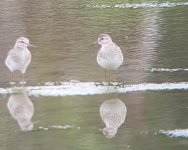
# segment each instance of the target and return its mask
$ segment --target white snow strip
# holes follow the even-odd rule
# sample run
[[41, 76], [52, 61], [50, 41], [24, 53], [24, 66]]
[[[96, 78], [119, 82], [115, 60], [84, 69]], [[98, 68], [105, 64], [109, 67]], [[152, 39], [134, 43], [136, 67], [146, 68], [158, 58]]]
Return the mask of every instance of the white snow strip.
[[174, 130], [161, 130], [159, 131], [160, 133], [168, 136], [172, 138], [175, 137], [186, 137], [187, 139], [188, 135], [188, 129], [176, 129]]
[[180, 6], [187, 6], [188, 4], [188, 2], [165, 2], [161, 3], [153, 2], [144, 2], [142, 3], [130, 3], [120, 4], [110, 5], [108, 4], [104, 5], [106, 4], [101, 5], [87, 4], [83, 5], [83, 6], [91, 8], [133, 8], [131, 9], [140, 8], [162, 8]]
[[170, 90], [188, 90], [188, 82], [170, 83], [146, 83], [129, 85], [122, 83], [110, 83], [110, 85], [106, 85], [105, 83], [85, 82], [61, 82], [57, 84], [56, 86], [57, 82], [50, 85], [38, 86], [30, 86], [22, 88], [23, 87], [14, 87], [5, 89], [1, 88], [0, 89], [0, 95], [10, 94], [15, 93], [19, 93], [25, 91], [31, 96], [64, 96], [85, 95], [93, 95], [97, 94], [114, 93], [124, 93], [128, 92], [145, 91], [149, 91]]

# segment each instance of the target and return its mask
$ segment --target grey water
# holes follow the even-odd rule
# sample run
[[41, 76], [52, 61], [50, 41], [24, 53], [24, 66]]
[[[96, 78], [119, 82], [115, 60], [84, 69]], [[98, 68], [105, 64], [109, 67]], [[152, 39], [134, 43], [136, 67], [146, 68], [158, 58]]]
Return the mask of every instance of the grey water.
[[[78, 1], [74, 0], [68, 1], [64, 0], [50, 1], [31, 1], [27, 0], [19, 1], [11, 1], [1, 0], [0, 7], [0, 88], [5, 88], [10, 87], [9, 82], [11, 77], [9, 72], [4, 63], [8, 50], [12, 48], [16, 39], [20, 36], [26, 36], [35, 47], [30, 49], [32, 56], [32, 62], [29, 67], [26, 74], [27, 86], [32, 86], [43, 85], [48, 82], [70, 82], [72, 79], [80, 82], [104, 82], [104, 71], [96, 64], [96, 56], [100, 45], [89, 46], [96, 41], [100, 33], [106, 33], [110, 34], [114, 42], [121, 47], [125, 60], [123, 64], [118, 71], [118, 82], [122, 82], [128, 85], [147, 83], [164, 83], [168, 82], [172, 83], [187, 82], [188, 77], [188, 39], [188, 19], [187, 15], [188, 11], [188, 6], [186, 1], [182, 2], [174, 1], [170, 3], [165, 1], [152, 2], [146, 1], [143, 2], [137, 1], [132, 2], [128, 1]], [[23, 132], [18, 120], [23, 116], [29, 113], [27, 110], [27, 103], [24, 105], [17, 102], [15, 111], [7, 106], [11, 95], [0, 95], [0, 148], [3, 150], [58, 149], [81, 149], [99, 149], [138, 150], [142, 149], [165, 150], [187, 150], [188, 146], [187, 138], [177, 137], [173, 138], [160, 134], [159, 130], [188, 129], [188, 123], [187, 115], [188, 111], [187, 90], [163, 90], [161, 91], [150, 91], [109, 94], [101, 94], [77, 96], [77, 95], [58, 97], [38, 96], [40, 97], [28, 96], [27, 101], [34, 106], [34, 112], [31, 119], [34, 123], [33, 131]], [[100, 115], [100, 106], [106, 101], [115, 98], [119, 98], [125, 105], [127, 109], [127, 113], [123, 124], [119, 127], [115, 136], [111, 138], [106, 138], [102, 131], [105, 125]], [[21, 73], [16, 72], [13, 77], [18, 84], [21, 78]], [[109, 79], [110, 75], [114, 72], [108, 72]]]

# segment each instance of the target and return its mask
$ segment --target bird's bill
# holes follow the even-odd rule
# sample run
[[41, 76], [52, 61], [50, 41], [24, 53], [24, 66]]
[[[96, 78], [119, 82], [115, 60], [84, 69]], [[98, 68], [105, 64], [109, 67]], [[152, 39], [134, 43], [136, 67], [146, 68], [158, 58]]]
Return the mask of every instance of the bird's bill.
[[35, 46], [30, 44], [27, 45], [34, 48], [35, 48]]
[[95, 42], [89, 45], [90, 46], [92, 46], [98, 43], [96, 40]]
[[39, 122], [41, 121], [39, 120], [32, 122], [33, 125], [38, 123]]
[[30, 123], [25, 127], [29, 127], [30, 125], [34, 125], [38, 123], [39, 122], [41, 121], [39, 120], [37, 121], [33, 121], [35, 122], [31, 121], [31, 123]]

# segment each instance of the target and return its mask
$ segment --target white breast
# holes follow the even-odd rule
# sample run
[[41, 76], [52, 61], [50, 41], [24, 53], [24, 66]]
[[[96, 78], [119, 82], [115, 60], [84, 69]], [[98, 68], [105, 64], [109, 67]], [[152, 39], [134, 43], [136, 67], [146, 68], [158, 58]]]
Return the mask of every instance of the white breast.
[[110, 100], [106, 100], [105, 103], [104, 101], [100, 107], [100, 114], [102, 119], [106, 126], [106, 127], [110, 127], [117, 128], [117, 129], [124, 123], [126, 115], [127, 110], [125, 104], [119, 99], [112, 99]]
[[14, 94], [10, 95], [7, 105], [9, 111], [12, 117], [16, 120], [17, 120], [17, 121], [19, 125], [22, 130], [28, 130], [28, 127], [32, 127], [31, 124], [32, 126], [32, 122], [31, 120], [34, 112], [34, 108], [33, 104], [26, 94], [25, 93], [21, 93], [19, 94]]
[[30, 51], [26, 48], [27, 49], [20, 49], [22, 50], [14, 49], [13, 49], [9, 52], [5, 61], [6, 66], [8, 67], [11, 72], [18, 70], [22, 72], [23, 73], [25, 73], [26, 70], [31, 61], [31, 55]]
[[105, 69], [111, 70], [115, 70], [118, 69], [123, 62], [123, 55], [120, 48], [116, 45], [112, 44], [114, 45], [102, 46], [98, 53], [97, 57], [97, 61], [100, 66]]

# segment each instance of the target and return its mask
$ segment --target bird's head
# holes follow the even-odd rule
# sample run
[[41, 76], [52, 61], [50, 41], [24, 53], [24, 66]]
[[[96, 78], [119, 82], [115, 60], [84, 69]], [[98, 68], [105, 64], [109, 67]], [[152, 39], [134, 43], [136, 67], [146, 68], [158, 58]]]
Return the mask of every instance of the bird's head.
[[18, 123], [22, 131], [29, 131], [33, 130], [33, 128], [34, 126], [32, 121], [28, 119], [21, 119], [23, 120], [19, 120]]
[[29, 39], [25, 37], [19, 37], [16, 42], [15, 45], [15, 47], [24, 48], [29, 47], [27, 46], [35, 47], [29, 43]]
[[112, 41], [111, 37], [107, 34], [100, 34], [100, 37], [99, 35], [97, 43], [101, 45], [106, 45], [112, 42]]
[[103, 134], [104, 134], [106, 138], [113, 138], [116, 134], [117, 132], [117, 128], [111, 127], [107, 127], [103, 128]]

